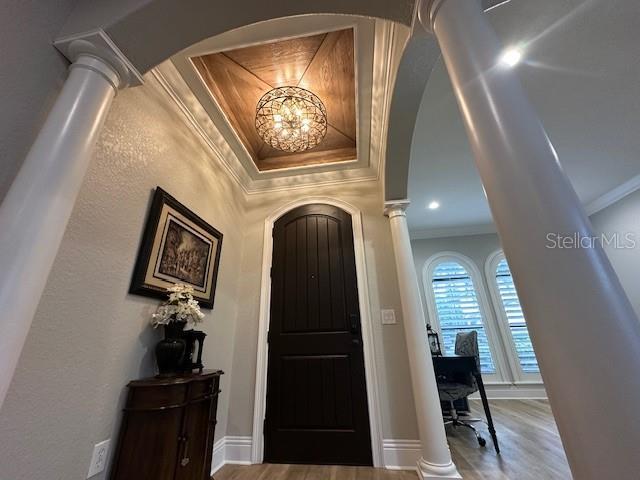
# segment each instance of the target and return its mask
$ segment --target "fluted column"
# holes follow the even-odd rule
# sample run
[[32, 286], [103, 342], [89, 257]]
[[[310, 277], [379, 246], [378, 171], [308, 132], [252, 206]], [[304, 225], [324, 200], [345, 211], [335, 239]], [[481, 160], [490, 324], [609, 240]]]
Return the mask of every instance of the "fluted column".
[[417, 462], [422, 479], [461, 478], [452, 460], [446, 437], [432, 360], [427, 338], [425, 317], [421, 300], [406, 218], [405, 210], [409, 201], [385, 202], [385, 215], [389, 216], [403, 315], [403, 322], [410, 365], [413, 392], [421, 444], [421, 459]]
[[552, 248], [559, 235], [591, 238], [595, 233], [561, 166], [539, 118], [528, 101], [513, 69], [499, 63], [503, 48], [485, 16], [478, 0], [435, 0], [422, 2], [419, 19], [425, 27], [434, 32], [440, 46], [462, 115], [478, 169], [517, 289], [550, 401], [574, 477], [581, 480], [636, 478], [640, 469], [640, 416], [637, 411], [640, 400], [640, 324], [600, 244], [570, 248]]
[[65, 39], [58, 45], [72, 60], [68, 77], [58, 97], [25, 159], [0, 208], [0, 324], [0, 406], [4, 400], [24, 343], [88, 166], [97, 138], [118, 88], [129, 83], [129, 68], [109, 51], [105, 35], [94, 34], [90, 41], [83, 39]]

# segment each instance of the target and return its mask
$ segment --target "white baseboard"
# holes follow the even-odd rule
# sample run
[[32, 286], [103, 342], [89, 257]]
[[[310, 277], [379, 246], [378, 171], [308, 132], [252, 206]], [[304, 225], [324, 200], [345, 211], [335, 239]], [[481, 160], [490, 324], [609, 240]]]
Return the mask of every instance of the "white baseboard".
[[386, 469], [395, 470], [417, 470], [417, 462], [421, 454], [421, 445], [419, 440], [385, 439], [383, 442], [383, 447], [384, 465]]
[[225, 438], [223, 437], [214, 444], [213, 450], [213, 454], [211, 470], [212, 475], [225, 465]]
[[[493, 384], [485, 384], [486, 393], [489, 400], [510, 399], [547, 399], [547, 394], [543, 384], [541, 383], [521, 383], [517, 384], [503, 383], [497, 383]], [[477, 392], [469, 397], [470, 398], [476, 400], [481, 398]]]
[[211, 470], [212, 475], [226, 464], [230, 464], [251, 465], [251, 457], [252, 437], [248, 436], [225, 436], [214, 444], [212, 465]]
[[[226, 436], [219, 440], [214, 445], [212, 467], [211, 471], [212, 475], [226, 464], [236, 464], [247, 465], [251, 464], [251, 454], [252, 438], [249, 436]], [[392, 439], [383, 441], [384, 459], [384, 467], [393, 470], [415, 470], [418, 458], [420, 457], [420, 444], [419, 440], [396, 440]]]

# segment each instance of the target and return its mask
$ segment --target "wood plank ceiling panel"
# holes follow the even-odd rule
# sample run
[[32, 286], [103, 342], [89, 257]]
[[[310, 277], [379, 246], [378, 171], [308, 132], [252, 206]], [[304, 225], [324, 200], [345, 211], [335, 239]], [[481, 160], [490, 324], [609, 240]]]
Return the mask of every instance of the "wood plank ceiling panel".
[[258, 153], [264, 143], [255, 130], [254, 112], [257, 104], [262, 95], [271, 88], [270, 86], [223, 54], [213, 54], [195, 58], [194, 64], [205, 80], [208, 86], [235, 130], [239, 135], [254, 161], [258, 160]]
[[[192, 58], [193, 63], [254, 161], [259, 170], [272, 170], [291, 167], [341, 162], [355, 159], [357, 154], [356, 135], [354, 41], [353, 28], [345, 30], [275, 42]], [[323, 101], [326, 106], [329, 126], [326, 137], [320, 145], [306, 152], [290, 153], [279, 151], [264, 143], [255, 130], [255, 110], [258, 101], [263, 94], [275, 87], [288, 85], [298, 86], [309, 89]]]
[[329, 33], [302, 79], [299, 85], [313, 92], [323, 100], [327, 109], [328, 120], [331, 125], [355, 142], [356, 136], [356, 122], [355, 113], [354, 50], [353, 29]]
[[311, 36], [258, 45], [226, 52], [227, 56], [268, 84], [274, 87], [297, 85], [300, 81], [327, 34], [320, 34]]

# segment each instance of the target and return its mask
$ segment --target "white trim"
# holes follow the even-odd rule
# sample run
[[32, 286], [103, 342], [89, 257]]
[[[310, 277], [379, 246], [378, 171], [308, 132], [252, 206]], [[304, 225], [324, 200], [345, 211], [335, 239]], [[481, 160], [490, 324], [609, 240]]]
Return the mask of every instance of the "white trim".
[[135, 86], [144, 84], [143, 76], [124, 54], [106, 32], [100, 28], [97, 28], [86, 32], [58, 38], [52, 44], [68, 59], [74, 63], [81, 54], [89, 54], [100, 58], [106, 61], [117, 70], [120, 80], [119, 88], [125, 88], [129, 86]]
[[640, 189], [640, 175], [636, 175], [613, 189], [597, 198], [585, 206], [586, 213], [590, 216], [600, 211], [617, 202], [626, 196]]
[[492, 223], [490, 224], [473, 225], [453, 227], [433, 228], [421, 230], [414, 230], [410, 231], [410, 238], [413, 240], [438, 238], [464, 236], [487, 234], [496, 234], [497, 231], [495, 225]]
[[447, 261], [454, 261], [460, 263], [468, 272], [475, 289], [480, 311], [483, 317], [484, 326], [492, 355], [493, 362], [496, 370], [495, 374], [482, 374], [490, 382], [508, 379], [508, 367], [505, 363], [500, 334], [496, 327], [496, 322], [491, 309], [482, 280], [483, 278], [478, 268], [472, 259], [457, 252], [445, 251], [433, 255], [425, 261], [422, 271], [422, 282], [430, 321], [433, 328], [441, 335], [441, 330], [431, 283], [432, 272], [438, 264]]
[[213, 458], [211, 468], [211, 475], [213, 475], [225, 465], [228, 464], [251, 465], [251, 452], [252, 438], [248, 436], [226, 436], [215, 442], [213, 450]]
[[[528, 399], [547, 399], [547, 393], [541, 381], [539, 382], [520, 382], [516, 384], [512, 384], [507, 382], [485, 384], [486, 393], [489, 400]], [[477, 392], [468, 397], [471, 399], [478, 400], [481, 398]]]
[[382, 428], [377, 369], [375, 359], [373, 327], [370, 311], [370, 302], [361, 211], [355, 207], [343, 201], [328, 197], [308, 197], [283, 206], [265, 219], [259, 319], [258, 346], [256, 365], [256, 376], [253, 427], [252, 435], [254, 440], [251, 452], [251, 463], [261, 463], [263, 458], [263, 428], [265, 415], [268, 353], [267, 334], [269, 323], [271, 287], [270, 274], [273, 244], [272, 232], [275, 221], [288, 212], [303, 205], [319, 203], [331, 205], [342, 209], [351, 215], [352, 221], [355, 258], [364, 355], [365, 368], [372, 448], [373, 464], [377, 467], [382, 466], [383, 456]]
[[490, 294], [496, 316], [498, 327], [503, 338], [503, 342], [507, 348], [506, 355], [512, 375], [516, 384], [523, 382], [534, 382], [541, 383], [542, 381], [540, 373], [525, 373], [522, 369], [513, 337], [510, 330], [508, 321], [500, 293], [497, 285], [495, 273], [498, 265], [502, 260], [506, 260], [504, 253], [501, 249], [491, 254], [485, 262], [485, 278]]
[[212, 475], [225, 465], [225, 453], [224, 449], [225, 443], [225, 438], [223, 437], [214, 444], [213, 450], [211, 470], [211, 475]]
[[384, 451], [384, 465], [386, 469], [393, 470], [405, 470], [418, 471], [416, 466], [422, 455], [420, 440], [389, 439], [385, 439], [383, 443]]

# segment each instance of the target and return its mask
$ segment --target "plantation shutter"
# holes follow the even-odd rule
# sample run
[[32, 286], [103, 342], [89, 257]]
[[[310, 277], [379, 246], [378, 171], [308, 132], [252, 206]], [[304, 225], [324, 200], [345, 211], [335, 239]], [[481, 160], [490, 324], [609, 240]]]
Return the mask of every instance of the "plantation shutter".
[[505, 259], [499, 262], [496, 271], [496, 281], [511, 334], [513, 338], [520, 365], [524, 373], [538, 373], [539, 369], [528, 331], [510, 270]]
[[437, 265], [432, 276], [432, 287], [434, 295], [438, 319], [442, 336], [443, 351], [444, 355], [454, 355], [456, 336], [458, 332], [468, 332], [474, 330], [478, 331], [478, 338], [481, 368], [484, 373], [495, 373], [495, 368], [484, 325], [484, 321], [473, 282], [469, 274], [462, 265], [454, 261], [446, 261]]

